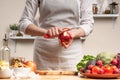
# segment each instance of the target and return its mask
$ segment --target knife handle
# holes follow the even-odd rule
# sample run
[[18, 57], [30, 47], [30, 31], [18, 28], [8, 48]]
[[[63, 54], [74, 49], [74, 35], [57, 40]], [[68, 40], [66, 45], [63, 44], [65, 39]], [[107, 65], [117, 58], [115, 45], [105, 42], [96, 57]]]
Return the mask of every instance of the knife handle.
[[48, 34], [44, 34], [44, 38], [50, 38], [50, 35]]

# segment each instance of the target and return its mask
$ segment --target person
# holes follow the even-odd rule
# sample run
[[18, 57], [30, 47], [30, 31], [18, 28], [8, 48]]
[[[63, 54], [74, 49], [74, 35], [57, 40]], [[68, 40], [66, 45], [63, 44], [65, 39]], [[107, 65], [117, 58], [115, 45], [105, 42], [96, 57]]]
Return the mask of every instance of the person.
[[[81, 59], [83, 55], [82, 48], [82, 42], [81, 37], [86, 37], [92, 32], [94, 23], [92, 9], [92, 0], [27, 0], [26, 3], [25, 8], [23, 12], [22, 16], [19, 22], [20, 28], [20, 30], [27, 34], [31, 35], [36, 36], [34, 47], [34, 55], [33, 60], [36, 62], [38, 71], [39, 70], [71, 70], [75, 71], [76, 69], [76, 65]], [[58, 37], [62, 32], [66, 32], [63, 30], [67, 28], [68, 29], [70, 29], [67, 31], [73, 39], [66, 45], [62, 44], [58, 38]], [[39, 8], [39, 15], [40, 13], [39, 22], [39, 26], [34, 24], [36, 14], [38, 10]], [[50, 37], [51, 38], [46, 38], [44, 37], [47, 33]], [[72, 28], [76, 28], [77, 29], [72, 29]]]

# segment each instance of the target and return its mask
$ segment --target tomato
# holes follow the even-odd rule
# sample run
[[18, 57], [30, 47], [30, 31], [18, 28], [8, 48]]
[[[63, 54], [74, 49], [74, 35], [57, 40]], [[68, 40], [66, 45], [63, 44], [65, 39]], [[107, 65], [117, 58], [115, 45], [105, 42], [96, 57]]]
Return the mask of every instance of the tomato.
[[104, 74], [112, 74], [114, 70], [113, 70], [112, 66], [106, 65], [104, 66], [102, 66], [103, 71], [104, 69]]
[[69, 32], [65, 31], [66, 32], [63, 32], [58, 36], [62, 43], [63, 42], [69, 42], [72, 38]]
[[36, 70], [36, 63], [32, 61], [26, 61], [24, 64], [28, 67], [30, 67], [31, 71], [35, 72]]
[[111, 66], [114, 71], [115, 69], [116, 71], [117, 67], [113, 65], [114, 66]]
[[98, 74], [104, 74], [104, 71], [101, 67], [98, 72]]
[[100, 69], [98, 66], [94, 66], [92, 69], [92, 74], [98, 74], [98, 73]]
[[67, 31], [63, 31], [65, 32], [60, 33], [58, 37], [59, 41], [62, 46], [66, 48], [71, 44], [72, 40], [71, 34]]
[[118, 66], [113, 66], [115, 65], [111, 66], [113, 69], [113, 74], [120, 74], [120, 70], [116, 67]]
[[85, 69], [83, 67], [82, 69], [81, 67], [80, 72], [84, 73]]
[[89, 69], [85, 71], [85, 73], [90, 74], [91, 73], [91, 69], [90, 71]]

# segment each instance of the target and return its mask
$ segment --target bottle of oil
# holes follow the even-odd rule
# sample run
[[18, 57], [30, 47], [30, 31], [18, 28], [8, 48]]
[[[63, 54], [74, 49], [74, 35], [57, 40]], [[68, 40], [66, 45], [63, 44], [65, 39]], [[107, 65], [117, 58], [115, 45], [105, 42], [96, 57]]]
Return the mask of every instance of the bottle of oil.
[[5, 38], [3, 40], [3, 45], [1, 49], [0, 50], [0, 59], [4, 61], [6, 61], [10, 63], [10, 49], [8, 45], [8, 40], [6, 35], [5, 33]]

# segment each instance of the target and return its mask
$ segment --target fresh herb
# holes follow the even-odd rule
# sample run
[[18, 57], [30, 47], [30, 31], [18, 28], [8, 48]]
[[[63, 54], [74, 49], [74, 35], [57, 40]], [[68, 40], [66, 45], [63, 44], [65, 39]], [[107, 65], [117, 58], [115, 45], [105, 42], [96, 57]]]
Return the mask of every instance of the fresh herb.
[[89, 60], [93, 60], [97, 58], [91, 55], [85, 55], [81, 61], [75, 66], [77, 66], [77, 70], [80, 71], [80, 70], [83, 66], [84, 68], [86, 64]]
[[20, 27], [16, 24], [12, 24], [10, 25], [9, 25], [11, 30], [18, 30], [18, 27]]

